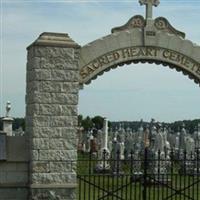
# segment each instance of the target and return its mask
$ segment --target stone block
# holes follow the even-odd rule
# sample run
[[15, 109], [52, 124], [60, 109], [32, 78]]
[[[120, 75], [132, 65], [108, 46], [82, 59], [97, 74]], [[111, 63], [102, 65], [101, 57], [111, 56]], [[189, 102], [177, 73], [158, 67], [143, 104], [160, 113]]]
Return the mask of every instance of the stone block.
[[41, 161], [35, 161], [31, 163], [31, 166], [32, 172], [37, 173], [49, 173], [50, 171], [49, 162]]
[[63, 161], [76, 160], [77, 158], [77, 154], [76, 150], [40, 150], [39, 153], [39, 160], [44, 161]]
[[32, 184], [52, 184], [50, 183], [58, 184], [75, 183], [76, 183], [76, 173], [70, 172], [72, 173], [66, 172], [68, 173], [33, 173], [32, 176]]
[[39, 150], [38, 153], [39, 153], [39, 157], [38, 160], [41, 161], [48, 161], [50, 158], [50, 150]]
[[50, 82], [51, 78], [51, 75], [52, 71], [48, 69], [33, 69], [35, 70], [27, 71], [27, 80], [28, 82], [35, 81], [47, 81], [49, 80]]
[[174, 50], [175, 51], [180, 52], [180, 51], [182, 40], [181, 38], [178, 38], [174, 36], [170, 38], [168, 45], [169, 48]]
[[62, 136], [64, 139], [67, 139], [71, 137], [77, 137], [77, 131], [76, 127], [64, 127], [60, 129]]
[[41, 200], [41, 198], [50, 199], [55, 199], [72, 200], [76, 200], [76, 194], [77, 192], [75, 188], [71, 188], [66, 186], [64, 187], [58, 188], [60, 187], [52, 188], [53, 187], [49, 188], [37, 189], [36, 188], [32, 189], [32, 196], [36, 198], [33, 200]]
[[27, 63], [27, 69], [26, 67], [27, 71], [30, 71], [34, 69], [40, 69], [41, 67], [41, 58], [37, 57], [32, 57], [34, 58], [29, 59]]
[[63, 104], [68, 105], [77, 105], [78, 103], [78, 96], [77, 94], [73, 94], [59, 93], [61, 94], [57, 93], [52, 93], [51, 96], [51, 102], [52, 104], [55, 103]]
[[192, 54], [193, 52], [193, 43], [191, 41], [187, 40], [183, 41], [185, 42], [181, 42], [180, 53], [181, 53], [188, 56], [189, 58], [194, 56]]
[[31, 150], [30, 154], [30, 158], [32, 161], [36, 161], [39, 160], [39, 150]]
[[160, 47], [164, 48], [168, 47], [169, 41], [170, 38], [168, 34], [163, 34], [162, 32], [158, 32], [157, 35], [157, 46]]
[[32, 146], [31, 146], [33, 150], [44, 150], [42, 149], [47, 150], [50, 148], [49, 145], [49, 138], [33, 138], [32, 142]]
[[[30, 134], [28, 135], [30, 135], [35, 138], [47, 138], [49, 137], [49, 133], [54, 130], [51, 129], [53, 128], [47, 127], [39, 127], [41, 128], [37, 127], [27, 126], [26, 128], [26, 132]], [[29, 125], [29, 122], [25, 123], [28, 125]], [[29, 118], [28, 115], [27, 118]]]
[[79, 85], [78, 81], [76, 82], [68, 82], [58, 81], [54, 82], [50, 81], [32, 81], [27, 84], [27, 92], [30, 93], [34, 92], [49, 93], [60, 93], [77, 94], [79, 90]]
[[65, 162], [50, 162], [49, 165], [50, 171], [54, 173], [57, 172], [57, 173], [60, 172], [75, 172], [76, 170], [76, 161], [67, 161]]
[[112, 50], [114, 49], [119, 49], [120, 48], [118, 40], [118, 33], [116, 34], [117, 33], [109, 35], [105, 37], [104, 38], [105, 44], [108, 50], [108, 52], [114, 51]]
[[[61, 70], [78, 70], [78, 66], [76, 62], [74, 62], [74, 60], [69, 57], [57, 57], [55, 58], [41, 58], [40, 68], [48, 69]], [[38, 64], [37, 66], [39, 66]]]
[[131, 41], [130, 46], [136, 47], [139, 46], [143, 46], [143, 41], [144, 43], [143, 38], [143, 31], [140, 29], [133, 29], [131, 30], [130, 31], [130, 35]]
[[39, 87], [38, 91], [41, 92], [50, 92], [48, 93], [55, 92], [62, 92], [62, 87], [63, 83], [61, 82], [55, 82], [47, 81], [43, 81], [39, 83]]
[[75, 93], [76, 95], [79, 91], [79, 82], [63, 82], [62, 92], [66, 92], [70, 94], [71, 93]]
[[68, 139], [70, 137], [76, 137], [76, 128], [72, 127], [32, 127], [30, 126], [26, 128], [26, 130], [27, 132], [33, 136], [31, 137], [38, 138], [63, 138]]
[[31, 115], [35, 116], [39, 115], [44, 116], [42, 115], [51, 116], [76, 116], [78, 111], [77, 110], [77, 106], [73, 105], [71, 106], [55, 104], [31, 104], [27, 109], [27, 115]]
[[40, 91], [40, 84], [43, 82], [35, 81], [30, 81], [32, 82], [28, 82], [26, 85], [26, 89], [27, 95], [28, 95], [35, 91]]
[[117, 35], [118, 40], [117, 38], [117, 40], [119, 44], [120, 48], [125, 48], [130, 46], [131, 40], [131, 35], [130, 31], [121, 31], [123, 32], [119, 32]]
[[51, 79], [48, 80], [56, 81], [71, 82], [75, 82], [79, 80], [79, 73], [78, 71], [66, 70], [51, 70]]
[[32, 54], [33, 56], [31, 57], [37, 57], [50, 58], [48, 59], [60, 57], [68, 59], [70, 59], [74, 60], [74, 52], [77, 51], [73, 48], [68, 48], [52, 47], [46, 47], [39, 46], [37, 47], [33, 47]]
[[71, 138], [69, 137], [68, 139], [58, 138], [59, 139], [55, 138], [51, 139], [50, 137], [49, 141], [50, 139], [49, 144], [49, 146], [52, 148], [50, 149], [61, 150], [72, 150], [76, 149], [77, 145], [77, 140], [75, 138]]
[[28, 116], [27, 115], [26, 120], [29, 125], [29, 126], [36, 127], [74, 127], [72, 126], [76, 127], [78, 122], [77, 120], [77, 116], [40, 116], [30, 117]]

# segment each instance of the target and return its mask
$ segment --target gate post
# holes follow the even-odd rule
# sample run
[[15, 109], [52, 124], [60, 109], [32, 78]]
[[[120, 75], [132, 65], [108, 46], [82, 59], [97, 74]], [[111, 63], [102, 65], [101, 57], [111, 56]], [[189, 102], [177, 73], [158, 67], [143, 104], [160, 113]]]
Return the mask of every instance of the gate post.
[[54, 199], [58, 200], [63, 199], [68, 200], [72, 200], [76, 199], [76, 161], [77, 157], [76, 144], [77, 111], [79, 84], [79, 72], [78, 68], [79, 50], [80, 47], [66, 34], [56, 33], [42, 33], [36, 41], [27, 48], [28, 52], [27, 75], [26, 102], [26, 131], [29, 137], [30, 159], [30, 171], [29, 176], [30, 180], [29, 184], [30, 190], [29, 200], [47, 200]]

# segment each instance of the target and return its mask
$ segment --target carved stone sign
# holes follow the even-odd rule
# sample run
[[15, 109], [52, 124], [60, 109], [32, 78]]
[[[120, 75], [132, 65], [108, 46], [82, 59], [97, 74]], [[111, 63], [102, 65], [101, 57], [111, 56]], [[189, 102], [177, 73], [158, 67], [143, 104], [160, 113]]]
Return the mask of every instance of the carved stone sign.
[[6, 134], [4, 133], [0, 133], [0, 161], [5, 160], [7, 159], [6, 152]]
[[197, 74], [200, 78], [200, 64], [188, 57], [178, 52], [162, 48], [154, 47], [128, 47], [130, 48], [125, 48], [113, 51], [99, 57], [91, 62], [85, 66], [81, 68], [80, 73], [80, 77], [83, 83], [85, 83], [85, 80], [89, 79], [94, 76], [112, 66], [114, 66], [120, 63], [133, 61], [134, 60], [146, 60], [161, 61], [172, 64], [179, 67], [184, 69], [194, 74]]

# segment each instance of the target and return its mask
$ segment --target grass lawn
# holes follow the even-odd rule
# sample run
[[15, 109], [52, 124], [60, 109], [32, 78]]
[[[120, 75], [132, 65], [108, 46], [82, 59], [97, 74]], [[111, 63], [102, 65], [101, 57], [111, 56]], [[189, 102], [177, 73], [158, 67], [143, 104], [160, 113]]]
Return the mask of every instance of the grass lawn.
[[[117, 199], [126, 200], [144, 200], [143, 198], [146, 194], [146, 200], [187, 200], [191, 199], [196, 200], [200, 200], [200, 177], [194, 176], [180, 176], [177, 171], [177, 169], [173, 169], [173, 174], [166, 175], [165, 177], [169, 182], [165, 185], [157, 184], [153, 181], [144, 187], [144, 179], [143, 175], [138, 181], [133, 181], [134, 174], [133, 176], [134, 171], [131, 172], [130, 166], [126, 164], [122, 164], [121, 167], [123, 174], [120, 176], [113, 175], [112, 171], [109, 173], [98, 173], [98, 174], [94, 172], [94, 167], [98, 161], [93, 160], [92, 162], [88, 162], [88, 155], [79, 155], [78, 170], [77, 172], [78, 176], [78, 182], [79, 186], [77, 191], [79, 200], [119, 200]], [[150, 175], [146, 177], [152, 177], [152, 181], [155, 177], [154, 175]], [[160, 174], [160, 178], [163, 179], [163, 177]]]

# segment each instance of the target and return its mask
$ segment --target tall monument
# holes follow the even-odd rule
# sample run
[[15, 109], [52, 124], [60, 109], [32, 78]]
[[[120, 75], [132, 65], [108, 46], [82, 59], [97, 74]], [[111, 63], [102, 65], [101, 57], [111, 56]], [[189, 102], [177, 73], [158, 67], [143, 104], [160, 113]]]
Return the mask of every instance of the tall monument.
[[11, 104], [9, 100], [6, 105], [6, 114], [2, 121], [3, 121], [3, 131], [8, 135], [6, 136], [11, 136], [13, 135], [12, 132], [13, 118], [10, 116]]

